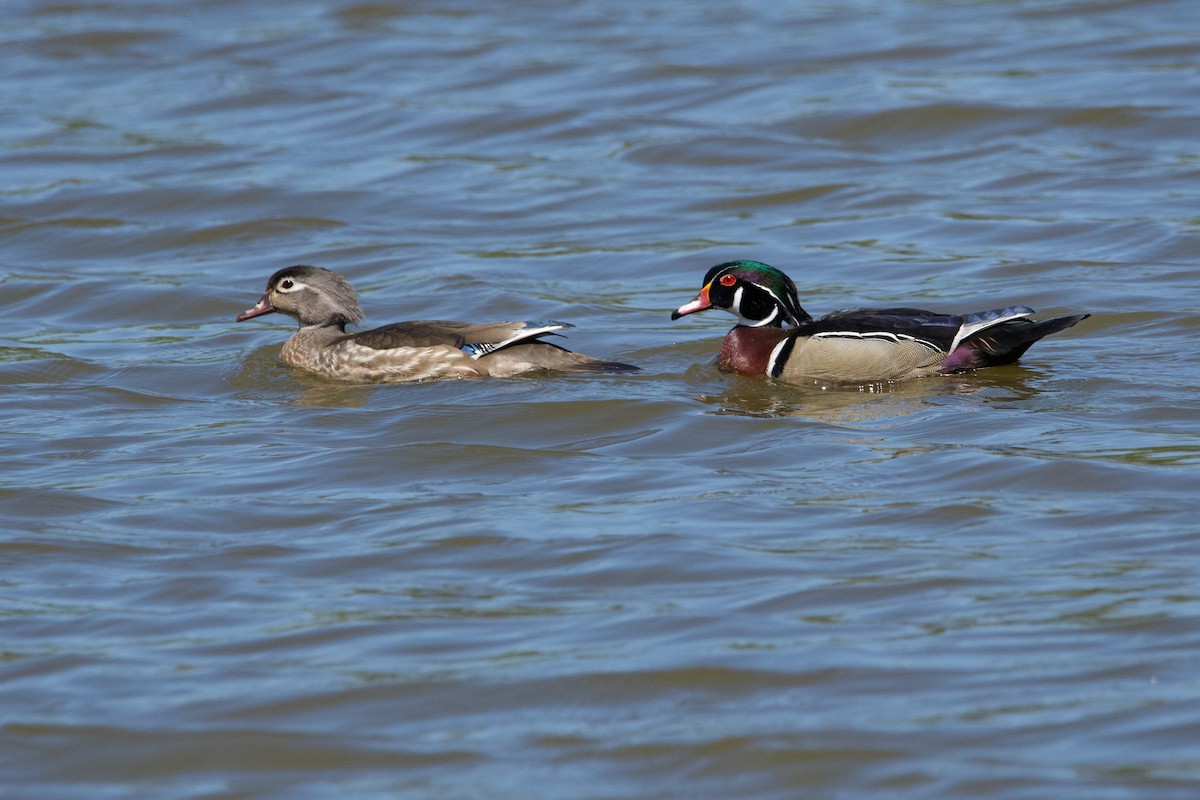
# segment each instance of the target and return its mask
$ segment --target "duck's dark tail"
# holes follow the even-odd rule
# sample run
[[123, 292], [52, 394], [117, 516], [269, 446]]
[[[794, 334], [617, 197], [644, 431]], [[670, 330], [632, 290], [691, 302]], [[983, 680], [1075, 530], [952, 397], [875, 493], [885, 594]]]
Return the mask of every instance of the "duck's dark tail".
[[599, 359], [571, 351], [549, 342], [526, 341], [489, 354], [481, 360], [491, 376], [507, 377], [537, 370], [576, 372], [619, 373], [639, 371], [637, 367], [629, 364]]
[[459, 348], [484, 365], [489, 376], [510, 376], [538, 370], [604, 372], [638, 372], [638, 367], [620, 362], [601, 360], [540, 340], [563, 329], [575, 327], [571, 324], [555, 321], [529, 321], [518, 323], [497, 323], [492, 325], [472, 327], [469, 340]]
[[1016, 361], [1035, 343], [1045, 336], [1064, 330], [1087, 318], [1091, 314], [1079, 314], [1038, 321], [1022, 317], [1010, 319], [983, 328], [962, 339], [942, 364], [941, 372], [948, 373], [1008, 364]]

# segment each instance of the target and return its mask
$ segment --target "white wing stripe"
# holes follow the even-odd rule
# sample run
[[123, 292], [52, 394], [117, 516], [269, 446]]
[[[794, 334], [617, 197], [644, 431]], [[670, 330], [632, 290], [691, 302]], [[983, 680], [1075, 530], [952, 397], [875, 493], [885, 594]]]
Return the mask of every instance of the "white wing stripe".
[[904, 341], [917, 343], [935, 352], [942, 352], [941, 348], [931, 342], [911, 335], [882, 331], [857, 332], [853, 331], [831, 331], [813, 334], [812, 339], [829, 339], [840, 338], [866, 340], [881, 340], [899, 343]]
[[947, 352], [952, 354], [960, 343], [972, 335], [982, 330], [1016, 319], [1027, 317], [1034, 313], [1032, 309], [1021, 307], [1017, 307], [1021, 309], [1010, 314], [981, 320], [973, 323], [964, 324], [958, 331]]

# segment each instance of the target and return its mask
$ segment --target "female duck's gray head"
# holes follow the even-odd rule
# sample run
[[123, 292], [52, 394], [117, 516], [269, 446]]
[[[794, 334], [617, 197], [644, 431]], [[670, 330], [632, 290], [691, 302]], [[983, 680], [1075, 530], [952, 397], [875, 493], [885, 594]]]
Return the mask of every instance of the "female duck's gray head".
[[356, 294], [344, 277], [328, 269], [305, 265], [297, 265], [278, 270], [268, 281], [266, 291], [256, 305], [236, 317], [238, 322], [277, 311], [297, 319], [302, 327], [319, 326], [336, 326], [343, 330], [347, 324], [356, 324], [362, 321], [363, 313], [358, 303]]
[[716, 265], [706, 272], [702, 288], [696, 298], [673, 312], [672, 319], [711, 308], [718, 308], [734, 314], [741, 325], [753, 327], [782, 326], [784, 322], [797, 326], [813, 319], [800, 305], [795, 285], [783, 272], [762, 262], [743, 260], [736, 260]]

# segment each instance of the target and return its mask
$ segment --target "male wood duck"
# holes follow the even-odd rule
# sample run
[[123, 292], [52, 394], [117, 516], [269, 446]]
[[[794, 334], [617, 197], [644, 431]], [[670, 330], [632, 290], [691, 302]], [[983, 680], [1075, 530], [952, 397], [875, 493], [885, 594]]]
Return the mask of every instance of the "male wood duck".
[[277, 311], [297, 319], [300, 328], [285, 344], [279, 357], [286, 363], [329, 378], [360, 383], [398, 383], [443, 378], [510, 377], [538, 370], [601, 372], [626, 372], [638, 369], [628, 364], [600, 360], [539, 340], [572, 325], [555, 321], [474, 324], [444, 321], [415, 321], [395, 323], [356, 333], [346, 333], [345, 326], [362, 322], [363, 314], [354, 291], [342, 275], [324, 268], [299, 264], [276, 271], [267, 282], [266, 292], [256, 305], [237, 316], [239, 322]]
[[956, 373], [1015, 362], [1036, 340], [1070, 327], [1090, 315], [1083, 314], [1038, 321], [1029, 318], [1035, 311], [1022, 305], [963, 315], [948, 315], [910, 308], [864, 309], [833, 313], [815, 321], [800, 305], [795, 285], [782, 271], [761, 262], [740, 260], [717, 264], [707, 272], [698, 296], [672, 313], [672, 319], [712, 308], [724, 309], [738, 317], [738, 323], [725, 337], [718, 361], [723, 368], [743, 375], [772, 378], [791, 383], [833, 382], [870, 383], [929, 375]]

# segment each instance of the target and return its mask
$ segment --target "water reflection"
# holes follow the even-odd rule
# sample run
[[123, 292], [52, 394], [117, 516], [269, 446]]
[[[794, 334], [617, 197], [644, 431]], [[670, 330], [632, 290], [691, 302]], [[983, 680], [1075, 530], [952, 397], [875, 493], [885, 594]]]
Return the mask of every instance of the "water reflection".
[[901, 418], [928, 407], [940, 398], [957, 395], [975, 395], [990, 403], [1028, 400], [1042, 391], [1035, 386], [1044, 375], [1037, 370], [1014, 366], [980, 373], [856, 385], [819, 384], [804, 386], [729, 376], [723, 390], [714, 394], [698, 394], [695, 399], [714, 408], [710, 413], [765, 418], [795, 416], [832, 424], [853, 426]]
[[331, 408], [362, 408], [370, 398], [373, 387], [369, 385], [355, 384], [340, 384], [299, 373], [294, 379], [304, 389], [291, 400], [295, 404], [308, 407]]
[[[0, 796], [356, 797], [867, 797], [1184, 796], [1196, 782], [1195, 482], [1199, 456], [1194, 297], [1196, 139], [1190, 97], [1197, 82], [1189, 3], [560, 3], [551, 14], [532, 4], [362, 2], [245, 4], [106, 1], [8, 4], [0, 56], [15, 102], [1, 125], [4, 348], [0, 352], [6, 455], [0, 505], [7, 527], [2, 624], [6, 759]], [[1010, 369], [865, 387], [797, 387], [727, 376], [709, 365], [729, 324], [673, 325], [668, 316], [704, 266], [750, 252], [795, 270], [814, 309], [899, 302], [969, 310], [977, 297], [1102, 313]], [[565, 319], [579, 326], [571, 342], [644, 366], [638, 375], [357, 387], [308, 376], [278, 362], [285, 322], [250, 331], [232, 322], [270, 265], [308, 261], [353, 271], [380, 318]]]

